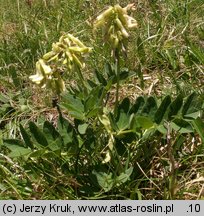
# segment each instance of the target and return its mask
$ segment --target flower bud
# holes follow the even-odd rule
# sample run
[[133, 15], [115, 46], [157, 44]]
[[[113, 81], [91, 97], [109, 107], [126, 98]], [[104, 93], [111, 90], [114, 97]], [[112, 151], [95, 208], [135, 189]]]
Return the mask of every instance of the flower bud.
[[114, 14], [114, 11], [112, 6], [111, 5], [108, 9], [103, 12], [96, 18], [95, 25], [99, 24], [98, 23], [98, 22], [105, 21], [106, 21], [106, 19], [110, 17], [110, 16]]
[[59, 76], [55, 82], [56, 87], [56, 91], [57, 93], [61, 93], [61, 92], [65, 91], [65, 84], [62, 78]]
[[127, 38], [129, 37], [129, 34], [128, 33], [121, 22], [117, 17], [115, 20], [115, 22], [116, 24], [119, 29], [124, 37]]
[[69, 50], [74, 52], [81, 53], [87, 53], [91, 51], [91, 48], [85, 47], [80, 48], [82, 47], [69, 47]]
[[75, 54], [72, 54], [73, 58], [73, 60], [77, 67], [78, 66], [79, 68], [83, 68], [84, 66]]
[[39, 61], [40, 65], [42, 68], [43, 72], [47, 75], [51, 74], [52, 72], [52, 68], [51, 70], [50, 66], [46, 65], [43, 59], [40, 59]]
[[43, 55], [43, 59], [45, 60], [49, 60], [52, 56], [53, 57], [54, 54], [55, 56], [55, 52], [51, 51]]
[[76, 44], [74, 45], [78, 45], [80, 47], [86, 47], [79, 39], [70, 34], [67, 34], [67, 37], [74, 43]]

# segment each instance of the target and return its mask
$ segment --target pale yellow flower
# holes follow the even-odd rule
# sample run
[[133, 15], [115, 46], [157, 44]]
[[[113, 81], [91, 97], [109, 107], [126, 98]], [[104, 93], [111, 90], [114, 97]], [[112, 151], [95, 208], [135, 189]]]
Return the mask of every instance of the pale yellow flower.
[[81, 68], [85, 66], [85, 64], [83, 61], [83, 57], [87, 54], [92, 50], [91, 48], [86, 46], [77, 38], [70, 34], [66, 34], [62, 36], [61, 36], [58, 42], [52, 44], [52, 50], [49, 52], [43, 55], [43, 58], [38, 60], [36, 63], [36, 74], [29, 77], [32, 81], [38, 85], [43, 88], [50, 88], [58, 93], [59, 93], [65, 90], [65, 85], [56, 65], [66, 65], [68, 69], [68, 70], [72, 70], [76, 67], [80, 69]]
[[113, 48], [117, 48], [121, 45], [123, 45], [123, 41], [129, 38], [129, 30], [130, 30], [137, 27], [137, 21], [132, 17], [128, 15], [128, 10], [133, 10], [135, 9], [134, 4], [129, 4], [125, 7], [123, 8], [118, 4], [113, 7], [111, 6], [99, 15], [96, 19], [94, 23], [94, 30], [99, 29], [97, 28], [102, 28], [104, 39], [110, 42], [113, 47]]

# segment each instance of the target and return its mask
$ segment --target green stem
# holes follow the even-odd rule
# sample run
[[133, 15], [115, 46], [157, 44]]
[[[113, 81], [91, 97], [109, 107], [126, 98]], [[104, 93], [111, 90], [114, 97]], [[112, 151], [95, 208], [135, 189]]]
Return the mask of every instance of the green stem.
[[120, 78], [120, 67], [119, 56], [119, 52], [117, 48], [115, 51], [115, 62], [116, 78], [116, 97], [115, 102], [114, 113], [116, 117], [117, 115], [117, 111], [119, 100], [119, 94], [120, 82], [119, 84]]
[[83, 86], [84, 92], [86, 96], [88, 94], [85, 82], [85, 80], [82, 73], [80, 68], [78, 67], [77, 66], [77, 70], [76, 70], [79, 78]]
[[170, 182], [169, 186], [170, 190], [170, 199], [174, 199], [174, 197], [176, 186], [176, 177], [175, 170], [176, 172], [175, 159], [173, 153], [172, 143], [171, 140], [171, 129], [169, 124], [171, 123], [167, 122], [166, 124], [167, 132], [167, 153], [169, 158], [170, 164], [170, 174], [169, 172], [170, 178]]

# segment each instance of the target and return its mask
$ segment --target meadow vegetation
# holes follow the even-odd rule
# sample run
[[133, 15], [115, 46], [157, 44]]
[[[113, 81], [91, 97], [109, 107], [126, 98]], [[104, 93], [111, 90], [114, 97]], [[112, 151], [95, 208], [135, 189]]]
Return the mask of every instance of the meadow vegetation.
[[[131, 1], [104, 0], [100, 1], [90, 0], [68, 0], [51, 1], [35, 0], [31, 1], [15, 0], [0, 0], [0, 199], [204, 199], [204, 30], [204, 0], [153, 0], [133, 1], [136, 7], [127, 14], [137, 21], [137, 27], [132, 29], [120, 39], [111, 39], [105, 29], [95, 29], [94, 24], [97, 16], [111, 5], [119, 4], [125, 8]], [[64, 44], [64, 39], [75, 47], [76, 43], [71, 34], [85, 44], [72, 49], [75, 60], [66, 59], [61, 51], [57, 54], [56, 61], [51, 60], [55, 53], [46, 58], [45, 54], [54, 49], [52, 45], [61, 40]], [[40, 62], [38, 67], [48, 74], [50, 69], [42, 66], [45, 62], [53, 70], [57, 71], [52, 83], [45, 84], [36, 75], [36, 62]]]

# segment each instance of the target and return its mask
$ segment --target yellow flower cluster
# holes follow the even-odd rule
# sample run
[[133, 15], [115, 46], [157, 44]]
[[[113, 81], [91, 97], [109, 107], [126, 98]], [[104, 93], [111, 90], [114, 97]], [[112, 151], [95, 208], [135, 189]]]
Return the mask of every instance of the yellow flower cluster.
[[99, 15], [96, 19], [96, 20], [94, 24], [94, 29], [102, 27], [104, 36], [106, 40], [110, 41], [111, 45], [115, 48], [119, 48], [118, 47], [123, 41], [129, 37], [128, 29], [129, 30], [137, 27], [137, 21], [132, 17], [128, 15], [128, 10], [134, 9], [134, 4], [130, 4], [123, 8], [119, 5], [118, 4], [114, 6], [111, 6], [106, 10]]
[[61, 36], [58, 42], [52, 44], [52, 51], [49, 52], [44, 55], [42, 59], [38, 60], [36, 63], [36, 74], [29, 77], [32, 81], [42, 87], [51, 88], [59, 93], [65, 90], [65, 87], [64, 82], [60, 74], [58, 67], [54, 66], [57, 64], [57, 65], [61, 64], [61, 66], [66, 65], [69, 70], [73, 70], [76, 66], [78, 70], [79, 69], [85, 66], [85, 65], [82, 60], [85, 54], [89, 53], [91, 50], [91, 48], [87, 47], [77, 38], [70, 34], [66, 34], [66, 35]]
[[48, 62], [53, 61], [61, 62], [63, 65], [67, 65], [67, 66], [71, 71], [73, 68], [73, 66], [76, 66], [80, 68], [84, 67], [85, 64], [84, 63], [83, 64], [81, 60], [83, 56], [91, 51], [91, 48], [87, 47], [77, 38], [70, 34], [68, 34], [61, 36], [61, 37], [57, 43], [53, 43], [52, 47], [52, 51], [44, 55], [43, 58], [44, 59]]

